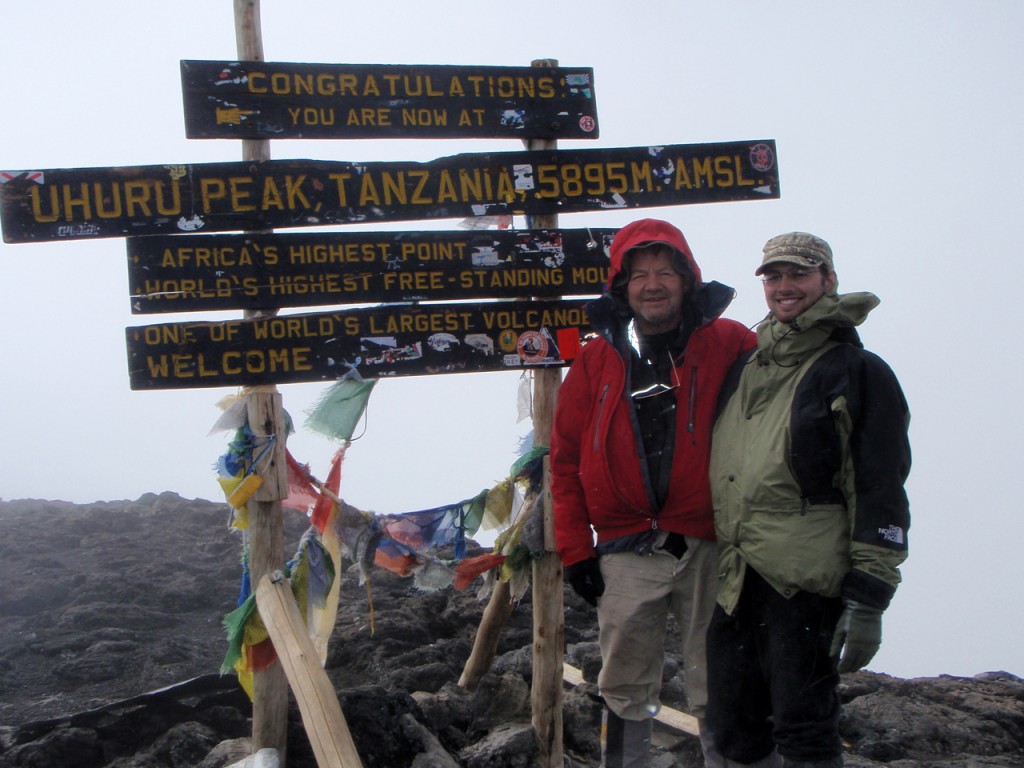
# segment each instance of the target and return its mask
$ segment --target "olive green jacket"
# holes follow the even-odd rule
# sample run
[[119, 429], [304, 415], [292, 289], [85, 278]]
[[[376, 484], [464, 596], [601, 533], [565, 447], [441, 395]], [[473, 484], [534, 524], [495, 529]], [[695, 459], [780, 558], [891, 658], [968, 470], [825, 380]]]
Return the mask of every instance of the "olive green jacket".
[[800, 590], [831, 597], [842, 596], [884, 610], [900, 581], [899, 565], [907, 558], [908, 502], [903, 486], [910, 469], [907, 405], [895, 375], [880, 357], [864, 350], [854, 329], [879, 302], [873, 294], [826, 295], [789, 325], [769, 317], [758, 326], [758, 349], [736, 364], [724, 386], [712, 442], [711, 477], [716, 533], [719, 543], [719, 603], [730, 615], [737, 605], [747, 566], [754, 569], [787, 598]]

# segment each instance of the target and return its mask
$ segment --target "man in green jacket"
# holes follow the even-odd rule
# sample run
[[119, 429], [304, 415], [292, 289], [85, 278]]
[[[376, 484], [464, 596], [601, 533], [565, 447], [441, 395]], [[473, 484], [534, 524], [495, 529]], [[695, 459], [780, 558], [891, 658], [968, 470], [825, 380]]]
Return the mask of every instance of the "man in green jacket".
[[871, 293], [838, 294], [831, 248], [824, 240], [808, 233], [792, 232], [768, 240], [757, 275], [762, 277], [769, 314], [757, 327], [758, 347], [735, 365], [723, 388], [713, 439], [710, 471], [719, 554], [719, 595], [707, 638], [709, 698], [706, 723], [719, 750], [734, 765], [836, 768], [843, 765], [837, 687], [840, 673], [856, 671], [869, 663], [881, 643], [881, 617], [900, 580], [899, 565], [907, 558], [908, 501], [903, 486], [910, 469], [907, 405], [897, 379], [885, 362], [862, 347], [855, 328], [880, 301]]

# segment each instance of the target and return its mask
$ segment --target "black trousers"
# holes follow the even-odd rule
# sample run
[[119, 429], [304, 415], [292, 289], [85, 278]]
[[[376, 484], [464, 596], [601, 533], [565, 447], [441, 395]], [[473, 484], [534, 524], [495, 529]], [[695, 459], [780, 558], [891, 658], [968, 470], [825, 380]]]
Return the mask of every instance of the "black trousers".
[[707, 635], [708, 689], [707, 725], [722, 755], [740, 763], [755, 763], [777, 747], [782, 756], [795, 761], [826, 760], [843, 752], [838, 730], [840, 705], [836, 689], [839, 679], [835, 661], [829, 654], [833, 634], [842, 610], [842, 600], [801, 592], [788, 600], [771, 587], [760, 575], [748, 566], [740, 599], [732, 617], [717, 605]]

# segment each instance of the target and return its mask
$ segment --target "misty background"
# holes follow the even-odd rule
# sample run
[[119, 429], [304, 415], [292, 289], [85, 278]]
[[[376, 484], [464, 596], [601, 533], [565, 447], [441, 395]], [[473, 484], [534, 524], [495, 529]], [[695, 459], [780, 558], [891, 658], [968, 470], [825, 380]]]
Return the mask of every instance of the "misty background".
[[[525, 66], [542, 57], [594, 69], [600, 139], [559, 142], [561, 148], [610, 148], [771, 138], [777, 142], [781, 200], [560, 215], [559, 227], [619, 227], [638, 217], [663, 217], [682, 228], [706, 277], [734, 286], [739, 294], [726, 315], [752, 326], [766, 313], [754, 272], [766, 239], [794, 228], [815, 232], [833, 245], [841, 291], [871, 290], [883, 301], [860, 330], [864, 343], [895, 369], [911, 406], [914, 464], [908, 487], [913, 515], [904, 581], [884, 619], [885, 640], [870, 669], [904, 677], [1004, 670], [1024, 676], [1020, 541], [1024, 526], [1018, 483], [1024, 457], [1014, 319], [1024, 270], [1019, 252], [1024, 6], [1012, 0], [892, 4], [884, 2], [697, 2], [493, 3], [308, 0], [263, 0], [262, 33], [267, 62]], [[90, 501], [125, 499], [169, 489], [189, 498], [223, 499], [213, 466], [232, 435], [210, 432], [228, 388], [133, 393], [128, 385], [124, 327], [173, 320], [235, 318], [240, 312], [134, 316], [130, 312], [124, 239], [0, 246], [0, 419], [6, 438], [0, 454], [0, 497]], [[220, 162], [242, 159], [238, 142], [185, 140], [179, 76], [180, 59], [236, 59], [232, 2], [189, 0], [166, 4], [42, 0], [5, 7], [0, 170]], [[385, 515], [466, 500], [507, 476], [531, 423], [518, 420], [519, 372], [381, 380], [344, 464], [341, 494], [350, 504]], [[272, 141], [271, 157], [355, 161], [425, 161], [460, 153], [521, 150], [520, 142], [503, 140]], [[300, 430], [287, 441], [292, 454], [323, 478], [336, 445], [300, 425], [327, 385], [282, 384], [283, 401]], [[455, 229], [457, 220], [356, 226], [350, 230]]]

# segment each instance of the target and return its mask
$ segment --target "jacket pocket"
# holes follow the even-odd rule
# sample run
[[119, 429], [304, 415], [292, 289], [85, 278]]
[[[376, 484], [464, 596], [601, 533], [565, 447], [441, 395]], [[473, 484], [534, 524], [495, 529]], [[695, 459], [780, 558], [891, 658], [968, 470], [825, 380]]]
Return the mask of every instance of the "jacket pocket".
[[829, 596], [838, 595], [842, 579], [849, 568], [849, 532], [846, 512], [841, 504], [821, 504], [788, 510], [759, 511], [743, 523], [739, 532], [740, 546], [748, 563], [788, 597], [786, 589], [797, 590]]

